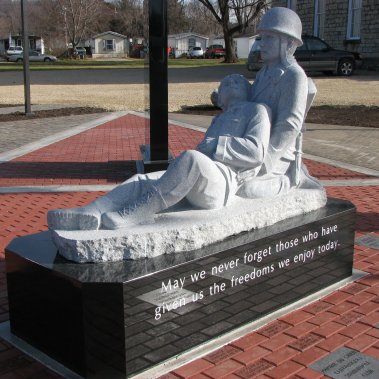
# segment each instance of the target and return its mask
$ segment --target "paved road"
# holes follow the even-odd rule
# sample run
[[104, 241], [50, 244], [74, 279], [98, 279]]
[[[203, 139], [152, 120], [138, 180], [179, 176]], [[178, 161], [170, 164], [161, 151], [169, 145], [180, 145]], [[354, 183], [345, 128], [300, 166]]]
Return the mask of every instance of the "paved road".
[[[144, 83], [148, 73], [147, 69], [142, 69], [135, 68], [131, 69], [106, 69], [76, 70], [42, 71], [31, 71], [31, 83], [44, 85], [55, 84], [75, 84], [140, 84]], [[254, 74], [247, 71], [244, 65], [232, 65], [228, 66], [203, 67], [191, 68], [169, 68], [169, 83], [183, 83], [212, 82], [219, 81], [228, 74], [237, 73], [245, 75], [249, 78], [253, 78]], [[22, 71], [13, 71], [11, 72], [0, 72], [0, 85], [18, 85], [23, 84], [23, 75]]]
[[[125, 69], [112, 69], [68, 70], [36, 71], [31, 71], [31, 83], [44, 85], [55, 84], [69, 85], [92, 84], [143, 84], [148, 76], [148, 69], [127, 68]], [[244, 64], [232, 64], [230, 65], [219, 65], [204, 67], [182, 68], [169, 68], [168, 73], [170, 83], [190, 83], [217, 82], [229, 74], [235, 73], [244, 75], [249, 79], [255, 79], [255, 72], [248, 72]], [[0, 85], [19, 85], [23, 84], [23, 75], [22, 71], [12, 71], [10, 72], [0, 72]], [[365, 71], [359, 70], [351, 79], [363, 81], [378, 80], [379, 72]], [[312, 78], [317, 77], [317, 79], [330, 79], [330, 76], [326, 76], [320, 73], [311, 73]]]

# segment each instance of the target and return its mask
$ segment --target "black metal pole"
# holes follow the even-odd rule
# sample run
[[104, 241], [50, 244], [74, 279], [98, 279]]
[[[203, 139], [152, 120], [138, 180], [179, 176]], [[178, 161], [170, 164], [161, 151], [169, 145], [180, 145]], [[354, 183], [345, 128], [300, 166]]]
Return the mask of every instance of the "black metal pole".
[[152, 164], [155, 161], [168, 162], [168, 73], [167, 34], [167, 0], [149, 0], [149, 85], [150, 107], [150, 160]]
[[30, 83], [29, 57], [29, 42], [27, 21], [26, 12], [26, 0], [21, 0], [21, 14], [22, 24], [23, 46], [23, 65], [24, 87], [25, 111], [25, 115], [32, 115], [31, 106]]

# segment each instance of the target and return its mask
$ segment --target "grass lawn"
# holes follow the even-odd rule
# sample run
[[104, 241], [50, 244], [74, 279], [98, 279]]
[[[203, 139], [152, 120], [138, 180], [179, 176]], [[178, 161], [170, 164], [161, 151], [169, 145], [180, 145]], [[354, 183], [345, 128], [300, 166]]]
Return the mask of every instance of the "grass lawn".
[[[30, 63], [30, 68], [32, 71], [37, 70], [69, 70], [92, 69], [114, 69], [137, 68], [144, 68], [144, 59], [122, 60], [114, 60], [104, 61], [88, 59], [82, 60], [63, 60], [63, 59], [53, 63], [33, 62]], [[169, 68], [181, 68], [196, 67], [220, 65], [230, 65], [222, 62], [222, 59], [169, 59], [168, 64]], [[15, 62], [0, 62], [0, 71], [23, 71], [23, 64]], [[236, 64], [245, 64], [246, 60], [242, 59]]]

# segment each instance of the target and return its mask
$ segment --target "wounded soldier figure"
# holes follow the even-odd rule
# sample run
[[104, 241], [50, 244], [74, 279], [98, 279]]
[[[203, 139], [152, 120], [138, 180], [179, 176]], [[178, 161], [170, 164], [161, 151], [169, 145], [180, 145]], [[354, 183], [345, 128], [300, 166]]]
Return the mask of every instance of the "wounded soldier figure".
[[248, 179], [256, 176], [260, 170], [269, 145], [271, 118], [269, 108], [262, 104], [248, 102], [250, 84], [243, 76], [234, 74], [223, 79], [219, 88], [218, 102], [224, 111], [213, 120], [203, 140], [195, 150], [185, 151], [170, 164], [167, 170], [143, 175], [135, 175], [104, 196], [84, 207], [49, 211], [48, 216], [49, 229], [68, 230], [118, 229], [133, 224], [140, 224], [152, 222], [155, 214], [172, 206], [185, 198], [197, 209], [214, 209], [222, 207], [232, 200], [239, 188]]
[[302, 44], [301, 36], [302, 28], [300, 19], [296, 13], [286, 8], [276, 7], [268, 11], [263, 17], [258, 29], [261, 35], [261, 56], [265, 63], [252, 85], [240, 75], [229, 75], [221, 81], [216, 101], [224, 111], [213, 120], [202, 141], [195, 150], [185, 151], [171, 163], [166, 171], [134, 176], [104, 196], [82, 208], [55, 210], [48, 212], [48, 224], [50, 229], [61, 230], [73, 230], [118, 229], [137, 224], [152, 223], [155, 215], [185, 199], [196, 209], [216, 209], [226, 206], [238, 196], [250, 199], [270, 197], [285, 194], [292, 188], [320, 188], [317, 182], [309, 176], [306, 169], [301, 165], [299, 141], [306, 111], [310, 104], [307, 94], [311, 93], [306, 75], [293, 56], [296, 48]]

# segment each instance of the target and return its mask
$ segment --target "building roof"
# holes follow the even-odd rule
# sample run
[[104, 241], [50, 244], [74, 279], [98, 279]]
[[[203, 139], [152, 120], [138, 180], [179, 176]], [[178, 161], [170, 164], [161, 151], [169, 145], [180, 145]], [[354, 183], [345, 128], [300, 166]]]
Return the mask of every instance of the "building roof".
[[209, 38], [205, 36], [194, 33], [187, 32], [189, 33], [184, 33], [172, 34], [168, 35], [168, 38], [172, 38], [179, 39], [187, 38], [191, 36], [194, 36], [208, 40]]
[[[233, 36], [233, 39], [244, 38], [249, 38], [253, 37], [257, 35], [257, 32], [246, 32], [244, 33], [238, 33]], [[224, 36], [222, 35], [216, 35], [213, 39], [213, 40], [220, 39], [224, 40]]]
[[103, 32], [95, 35], [91, 38], [96, 38], [101, 37], [108, 34], [114, 35], [114, 36], [126, 39], [127, 38], [128, 38], [127, 36], [111, 31], [105, 31], [107, 32]]

